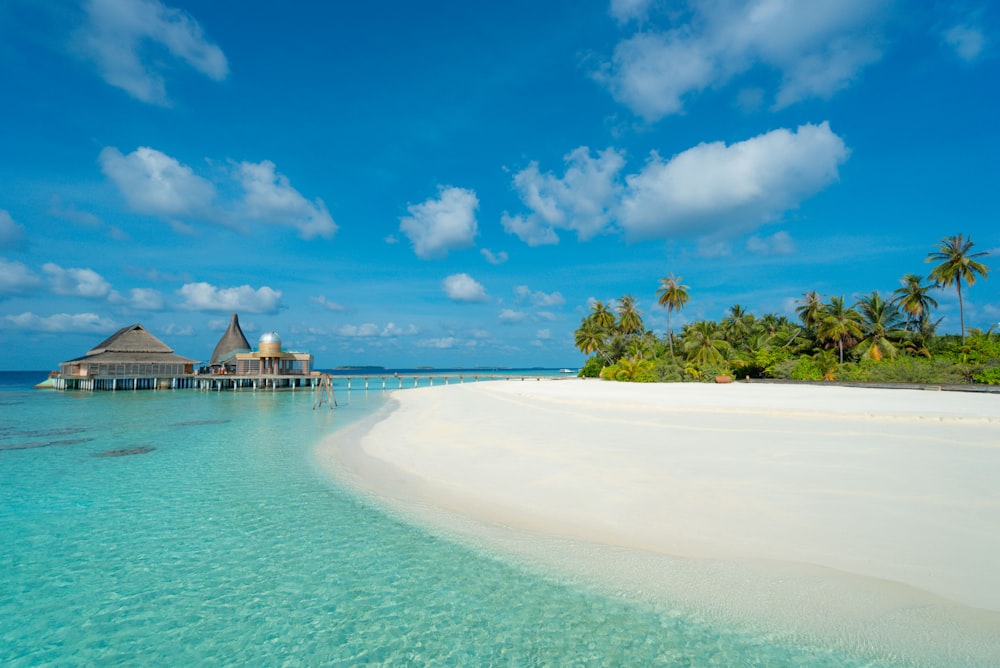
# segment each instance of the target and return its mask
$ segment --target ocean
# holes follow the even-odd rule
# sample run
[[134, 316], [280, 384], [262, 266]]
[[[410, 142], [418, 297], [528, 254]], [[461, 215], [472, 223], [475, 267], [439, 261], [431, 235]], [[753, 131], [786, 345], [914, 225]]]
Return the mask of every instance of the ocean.
[[193, 390], [86, 393], [31, 389], [46, 373], [0, 372], [0, 664], [7, 666], [143, 665], [686, 666], [897, 666], [884, 657], [858, 656], [821, 644], [710, 624], [672, 608], [610, 594], [569, 579], [535, 571], [511, 557], [433, 535], [404, 521], [321, 472], [312, 453], [319, 440], [383, 407], [388, 393], [338, 379], [336, 409], [314, 408], [312, 392], [205, 392]]

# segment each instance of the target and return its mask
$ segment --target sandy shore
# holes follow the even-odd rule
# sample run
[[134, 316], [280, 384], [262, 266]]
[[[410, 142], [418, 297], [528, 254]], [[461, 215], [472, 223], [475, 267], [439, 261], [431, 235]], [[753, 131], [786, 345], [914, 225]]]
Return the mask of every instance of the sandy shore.
[[457, 526], [499, 529], [519, 538], [497, 539], [527, 554], [535, 543], [537, 556], [598, 577], [619, 578], [624, 585], [734, 618], [770, 619], [774, 627], [809, 633], [828, 631], [861, 646], [944, 651], [944, 656], [988, 664], [1000, 652], [1000, 542], [1000, 396], [945, 392], [751, 384], [713, 385], [687, 384], [635, 385], [571, 379], [555, 381], [493, 382], [408, 390], [394, 394], [392, 412], [334, 436], [318, 451], [326, 467], [389, 503], [427, 517], [454, 517]]

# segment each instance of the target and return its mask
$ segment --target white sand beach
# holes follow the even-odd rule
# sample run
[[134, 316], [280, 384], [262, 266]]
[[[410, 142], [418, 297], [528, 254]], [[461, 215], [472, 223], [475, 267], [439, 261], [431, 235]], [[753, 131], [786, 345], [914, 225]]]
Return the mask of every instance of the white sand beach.
[[335, 434], [318, 450], [321, 464], [397, 509], [474, 532], [477, 526], [513, 550], [654, 598], [662, 597], [724, 619], [751, 620], [793, 633], [827, 634], [846, 644], [987, 664], [1000, 654], [1000, 395], [933, 391], [735, 383], [730, 385], [674, 384], [640, 385], [567, 379], [544, 381], [489, 382], [407, 390], [393, 394], [391, 413]]

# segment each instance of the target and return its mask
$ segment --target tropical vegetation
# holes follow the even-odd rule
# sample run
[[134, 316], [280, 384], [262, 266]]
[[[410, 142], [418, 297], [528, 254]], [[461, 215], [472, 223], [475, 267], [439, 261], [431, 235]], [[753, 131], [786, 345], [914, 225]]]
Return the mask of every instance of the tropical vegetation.
[[[887, 294], [875, 290], [850, 300], [844, 295], [821, 296], [816, 290], [804, 292], [797, 301], [794, 319], [771, 312], [758, 317], [736, 303], [717, 321], [705, 320], [684, 323], [677, 333], [671, 326], [671, 315], [685, 308], [691, 299], [691, 289], [672, 273], [660, 279], [656, 293], [657, 305], [666, 310], [667, 328], [660, 336], [646, 327], [637, 297], [628, 294], [610, 303], [595, 301], [575, 332], [576, 348], [589, 356], [579, 375], [629, 382], [714, 381], [723, 377], [894, 383], [962, 384], [967, 383], [1000, 384], [1000, 332], [966, 328], [962, 286], [972, 287], [978, 278], [987, 279], [990, 269], [980, 260], [987, 252], [972, 252], [973, 242], [962, 234], [943, 239], [926, 259], [935, 263], [928, 276], [905, 274], [896, 290]], [[959, 334], [937, 334], [941, 319], [933, 317], [938, 304], [933, 291], [953, 287], [957, 291], [960, 319]]]

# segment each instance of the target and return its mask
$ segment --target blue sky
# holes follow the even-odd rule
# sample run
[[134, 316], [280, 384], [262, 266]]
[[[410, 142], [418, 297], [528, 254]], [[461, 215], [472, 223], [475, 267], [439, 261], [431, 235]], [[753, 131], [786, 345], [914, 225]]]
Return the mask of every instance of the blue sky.
[[[654, 295], [660, 278], [674, 272], [689, 287], [690, 303], [671, 323], [721, 318], [730, 306], [794, 316], [795, 301], [808, 291], [851, 298], [877, 290], [888, 296], [906, 273], [928, 274], [927, 254], [946, 235], [968, 234], [994, 267], [1000, 252], [997, 210], [1000, 10], [988, 0], [946, 3], [858, 0], [531, 2], [308, 2], [132, 0], [12, 0], [0, 6], [0, 297], [0, 369], [47, 369], [81, 354], [119, 327], [139, 321], [181, 354], [207, 361], [232, 312], [239, 312], [249, 340], [276, 329], [288, 348], [311, 351], [322, 368], [351, 364], [459, 366], [577, 366], [572, 334], [593, 301], [634, 294], [649, 326], [661, 334], [667, 320]], [[994, 277], [967, 290], [966, 323], [982, 329], [1000, 321], [1000, 282]], [[937, 293], [943, 332], [958, 332], [958, 308], [953, 291]]]

